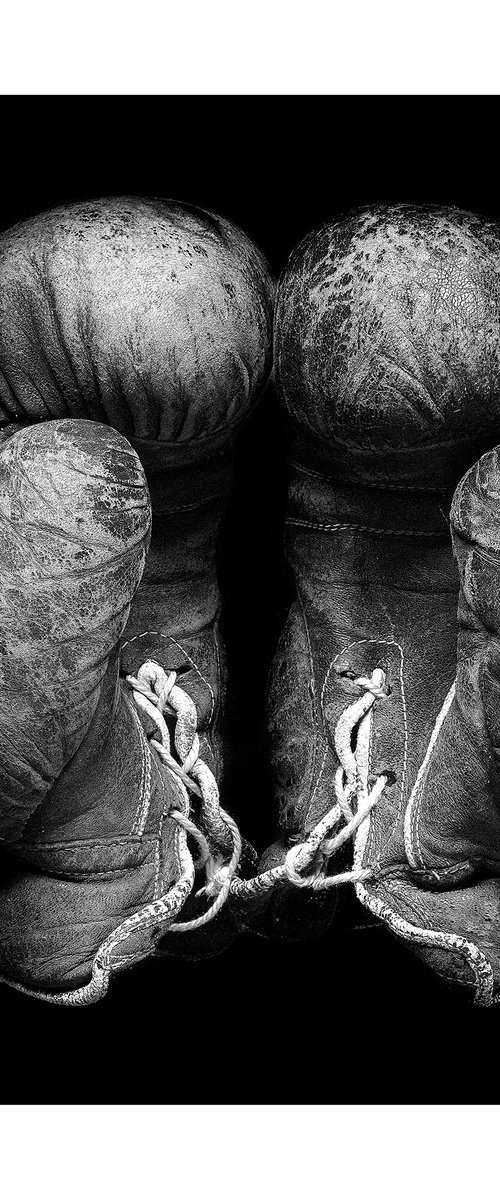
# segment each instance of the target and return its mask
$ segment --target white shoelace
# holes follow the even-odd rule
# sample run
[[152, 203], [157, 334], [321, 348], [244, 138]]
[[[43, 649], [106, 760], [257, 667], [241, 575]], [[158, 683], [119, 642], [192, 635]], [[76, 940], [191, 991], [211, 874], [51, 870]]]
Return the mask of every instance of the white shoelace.
[[[334, 741], [339, 763], [335, 779], [336, 803], [301, 843], [291, 847], [281, 865], [247, 880], [236, 877], [242, 851], [242, 842], [237, 825], [221, 805], [215, 777], [201, 758], [195, 703], [178, 684], [175, 671], [168, 674], [155, 662], [147, 661], [134, 676], [126, 676], [137, 707], [152, 719], [160, 735], [150, 743], [179, 784], [180, 808], [170, 808], [162, 815], [177, 822], [179, 834], [178, 849], [180, 869], [178, 878], [165, 894], [159, 896], [120, 923], [100, 946], [94, 958], [89, 983], [65, 992], [51, 993], [24, 986], [2, 976], [1, 981], [26, 994], [59, 1005], [81, 1006], [96, 1002], [106, 994], [112, 972], [149, 954], [147, 939], [129, 957], [118, 952], [137, 934], [149, 934], [152, 946], [163, 932], [182, 932], [196, 930], [212, 921], [231, 895], [243, 899], [269, 892], [286, 882], [294, 886], [319, 891], [350, 883], [357, 884], [373, 876], [369, 868], [327, 875], [328, 864], [340, 847], [350, 839], [378, 802], [389, 776], [381, 773], [370, 790], [365, 779], [373, 702], [383, 696], [384, 672], [376, 669], [370, 678], [360, 677], [353, 681], [363, 692], [342, 714], [335, 729]], [[213, 901], [202, 915], [184, 922], [177, 920], [193, 888], [196, 872], [204, 871], [206, 881], [196, 894]], [[164, 713], [175, 716], [173, 748]], [[195, 842], [199, 851], [195, 861], [188, 845], [189, 835]], [[193, 818], [196, 802], [203, 831]], [[198, 799], [190, 802], [189, 793]]]
[[[196, 727], [196, 711], [193, 701], [177, 683], [174, 670], [169, 675], [156, 663], [148, 661], [140, 669], [137, 676], [126, 676], [137, 706], [153, 720], [159, 730], [159, 738], [150, 741], [166, 765], [201, 802], [200, 815], [206, 833], [202, 832], [193, 819], [171, 809], [168, 815], [180, 822], [197, 843], [201, 852], [195, 864], [198, 869], [205, 867], [207, 881], [197, 894], [217, 898], [202, 916], [186, 922], [175, 922], [169, 925], [169, 932], [192, 930], [208, 923], [222, 907], [230, 893], [240, 898], [272, 890], [285, 881], [295, 886], [319, 891], [368, 879], [372, 872], [368, 869], [358, 869], [336, 874], [326, 874], [329, 861], [343, 844], [350, 840], [378, 801], [389, 777], [382, 773], [369, 790], [360, 766], [363, 760], [362, 747], [368, 738], [371, 710], [376, 699], [385, 697], [383, 670], [376, 669], [370, 678], [362, 676], [354, 680], [354, 684], [363, 689], [362, 695], [343, 712], [335, 729], [334, 742], [339, 764], [335, 779], [336, 803], [302, 842], [291, 847], [281, 865], [248, 880], [236, 877], [241, 855], [241, 839], [236, 824], [220, 805], [218, 789], [212, 772], [199, 756], [200, 745]], [[164, 713], [175, 714], [174, 754]], [[354, 730], [356, 751], [350, 749]]]

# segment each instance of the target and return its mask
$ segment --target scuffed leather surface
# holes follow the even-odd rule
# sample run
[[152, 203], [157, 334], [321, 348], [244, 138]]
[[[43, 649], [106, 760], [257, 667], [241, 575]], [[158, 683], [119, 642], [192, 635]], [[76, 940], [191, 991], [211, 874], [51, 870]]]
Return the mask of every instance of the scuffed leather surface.
[[[493, 450], [470, 469], [455, 491], [451, 511], [453, 545], [460, 573], [456, 691], [435, 742], [430, 758], [415, 788], [415, 771], [409, 773], [410, 787], [394, 822], [391, 801], [385, 797], [370, 819], [370, 829], [360, 865], [375, 869], [375, 880], [362, 889], [370, 906], [384, 904], [386, 911], [379, 913], [397, 933], [401, 919], [410, 925], [402, 934], [444, 981], [467, 990], [480, 1004], [491, 1003], [498, 994], [500, 975], [500, 833], [498, 755], [498, 585], [500, 560], [498, 554], [498, 450]], [[434, 663], [420, 659], [423, 680], [431, 694], [422, 710], [437, 717]], [[374, 771], [382, 769], [383, 759], [379, 737], [379, 713], [375, 711], [371, 743], [371, 761]], [[427, 723], [425, 741], [419, 752], [423, 764], [431, 731]], [[433, 945], [432, 936], [445, 934], [442, 945]], [[441, 656], [444, 644], [436, 641]]]
[[[175, 841], [177, 826], [164, 813], [179, 801], [170, 779], [146, 746], [128, 699], [117, 679], [117, 658], [116, 654], [107, 675], [98, 708], [84, 742], [24, 831], [22, 839], [2, 855], [2, 885], [0, 889], [0, 972], [28, 986], [56, 990], [87, 983], [94, 955], [102, 942], [125, 918], [166, 891], [179, 875], [179, 864]], [[151, 949], [151, 931], [131, 937], [120, 949], [122, 955], [131, 959]], [[143, 771], [148, 756], [152, 779], [145, 789]]]
[[[175, 801], [174, 788], [150, 750], [128, 694], [119, 680], [118, 641], [143, 569], [150, 528], [150, 506], [144, 475], [135, 452], [118, 433], [97, 423], [60, 420], [20, 432], [3, 444], [0, 465], [2, 486], [0, 516], [4, 571], [2, 594], [1, 787], [2, 834], [0, 904], [0, 972], [30, 987], [58, 989], [87, 981], [97, 947], [125, 916], [156, 896], [178, 873], [172, 823], [165, 815]], [[137, 937], [124, 955], [145, 952]]]
[[[201, 755], [222, 783], [223, 756], [220, 724], [224, 693], [224, 656], [218, 632], [219, 598], [215, 562], [218, 527], [228, 488], [231, 439], [259, 394], [270, 369], [273, 286], [264, 258], [240, 230], [221, 218], [188, 205], [125, 197], [73, 205], [39, 216], [7, 232], [0, 241], [0, 413], [6, 437], [17, 426], [69, 414], [109, 423], [125, 434], [138, 453], [147, 476], [153, 511], [152, 539], [142, 586], [136, 595], [122, 639], [121, 674], [134, 673], [148, 657], [178, 673], [178, 682], [194, 700], [198, 717]], [[217, 931], [208, 930], [202, 941], [217, 942]], [[170, 938], [173, 953], [183, 939]], [[111, 803], [117, 794], [110, 786]]]
[[25, 823], [78, 748], [96, 708], [107, 662], [125, 624], [131, 599], [143, 572], [150, 530], [150, 507], [143, 473], [136, 455], [121, 436], [97, 423], [56, 421], [21, 432], [4, 443], [0, 456], [0, 550], [2, 562], [0, 661], [2, 702], [0, 720], [1, 835], [11, 841], [22, 833]]
[[45, 420], [49, 415], [72, 414], [108, 422], [125, 434], [140, 456], [152, 496], [153, 532], [144, 578], [124, 637], [123, 672], [135, 672], [147, 656], [182, 673], [181, 681], [197, 706], [205, 760], [220, 775], [223, 757], [217, 730], [221, 704], [223, 654], [217, 630], [219, 603], [215, 555], [219, 522], [228, 492], [231, 439], [260, 393], [271, 366], [273, 284], [264, 258], [243, 232], [224, 219], [190, 206], [168, 201], [121, 197], [76, 204], [42, 214], [7, 231], [0, 241], [0, 413], [7, 423]]
[[418, 867], [446, 874], [448, 869], [462, 866], [466, 874], [489, 873], [500, 875], [500, 788], [499, 765], [500, 729], [499, 693], [500, 661], [498, 639], [500, 624], [499, 580], [500, 576], [500, 554], [499, 451], [495, 450], [484, 456], [465, 476], [455, 493], [451, 515], [454, 545], [461, 581], [456, 694], [439, 735], [417, 798], [412, 807], [411, 850]]
[[332, 772], [335, 766], [321, 714], [321, 704], [315, 677], [315, 667], [312, 655], [310, 628], [303, 606], [297, 602], [293, 606], [278, 645], [269, 682], [268, 716], [272, 755], [278, 791], [277, 796], [280, 814], [280, 824], [292, 834], [300, 833], [307, 819], [310, 797], [315, 794], [326, 810], [333, 783]]
[[[334, 802], [334, 775], [338, 764], [333, 737], [339, 717], [362, 693], [353, 680], [378, 668], [385, 670], [390, 694], [376, 705], [374, 724], [377, 751], [373, 761], [374, 772], [387, 768], [398, 781], [388, 789], [388, 804], [401, 813], [420, 764], [438, 710], [452, 682], [455, 672], [457, 581], [447, 526], [442, 513], [443, 496], [423, 497], [413, 502], [396, 492], [378, 494], [375, 489], [337, 490], [330, 480], [305, 476], [295, 467], [291, 486], [290, 523], [287, 527], [287, 554], [293, 565], [302, 618], [302, 639], [299, 651], [307, 633], [308, 659], [299, 659], [295, 640], [293, 656], [276, 659], [270, 699], [280, 822], [286, 833], [309, 832]], [[293, 525], [295, 519], [302, 521], [307, 498], [311, 523], [322, 524], [327, 503], [331, 526], [350, 522], [353, 527], [329, 530]], [[302, 731], [302, 744], [308, 747], [310, 759], [306, 772], [296, 750], [297, 731]], [[296, 616], [292, 611], [285, 638], [295, 631]], [[367, 521], [379, 530], [377, 535], [362, 530]], [[412, 526], [407, 510], [421, 514]], [[425, 537], [414, 527], [419, 523], [431, 537]], [[432, 682], [432, 701], [429, 697], [429, 678]], [[297, 712], [293, 722], [286, 715]]]
[[460, 209], [416, 208], [405, 205], [364, 210], [311, 232], [293, 253], [279, 283], [275, 317], [275, 377], [294, 427], [324, 450], [337, 480], [381, 481], [429, 487], [455, 482], [476, 457], [496, 440], [500, 386], [500, 336], [499, 314], [500, 236], [498, 227]]
[[124, 197], [104, 199], [67, 206], [42, 214], [7, 231], [0, 240], [0, 416], [7, 421], [27, 422], [61, 416], [83, 417], [111, 424], [134, 443], [147, 467], [164, 466], [169, 453], [174, 465], [186, 457], [202, 458], [204, 447], [226, 442], [232, 428], [242, 423], [270, 368], [272, 286], [265, 260], [243, 233], [228, 221], [192, 207], [171, 202]]
[[224, 692], [224, 653], [218, 630], [220, 600], [216, 569], [216, 552], [220, 521], [230, 487], [230, 454], [226, 449], [209, 461], [148, 475], [153, 511], [152, 538], [142, 582], [133, 602], [128, 623], [123, 635], [121, 660], [123, 673], [135, 673], [145, 660], [154, 659], [167, 671], [178, 671], [178, 683], [191, 697], [196, 707], [202, 756], [218, 779], [222, 781], [223, 757], [219, 728]]

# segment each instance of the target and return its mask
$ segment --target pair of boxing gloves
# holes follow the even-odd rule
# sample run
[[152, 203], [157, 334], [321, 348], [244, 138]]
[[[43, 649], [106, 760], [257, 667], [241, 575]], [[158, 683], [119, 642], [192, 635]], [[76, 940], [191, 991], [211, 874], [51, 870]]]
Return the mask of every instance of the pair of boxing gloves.
[[[293, 939], [326, 929], [346, 888], [441, 976], [486, 1005], [500, 995], [500, 461], [500, 228], [455, 209], [396, 207], [361, 211], [313, 231], [293, 253], [275, 290], [265, 260], [244, 234], [227, 221], [186, 205], [124, 198], [72, 205], [29, 220], [4, 234], [0, 242], [0, 973], [4, 982], [57, 1003], [84, 1004], [103, 996], [112, 974], [153, 953], [194, 956], [215, 952], [246, 928]], [[266, 383], [274, 360], [275, 382], [287, 414], [290, 456], [286, 546], [297, 594], [276, 651], [267, 700], [279, 820], [277, 839], [256, 864], [238, 829], [222, 786], [224, 669], [215, 560], [218, 527], [229, 492], [233, 440]]]

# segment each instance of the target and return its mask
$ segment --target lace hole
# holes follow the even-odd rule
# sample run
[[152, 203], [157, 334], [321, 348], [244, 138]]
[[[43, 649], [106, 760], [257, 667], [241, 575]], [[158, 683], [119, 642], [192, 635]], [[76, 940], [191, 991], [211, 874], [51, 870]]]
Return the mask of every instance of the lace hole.
[[357, 677], [356, 672], [349, 667], [350, 666], [345, 666], [340, 663], [334, 666], [334, 670], [335, 674], [339, 677], [348, 679], [353, 680]]
[[384, 769], [379, 772], [379, 777], [383, 774], [386, 778], [386, 786], [391, 787], [395, 785], [397, 781], [397, 777], [394, 771], [388, 769]]
[[377, 781], [381, 776], [385, 776], [386, 780], [386, 787], [394, 786], [397, 781], [397, 776], [393, 770], [386, 768], [382, 768], [375, 774], [370, 774], [368, 778], [369, 787], [373, 787]]

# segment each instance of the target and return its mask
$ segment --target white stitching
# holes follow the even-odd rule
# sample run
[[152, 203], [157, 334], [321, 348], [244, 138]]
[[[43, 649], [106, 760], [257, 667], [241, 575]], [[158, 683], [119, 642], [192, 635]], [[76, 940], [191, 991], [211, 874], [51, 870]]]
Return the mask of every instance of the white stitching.
[[[435, 493], [447, 495], [449, 490], [445, 487], [437, 487], [431, 488], [415, 485], [409, 485], [402, 483], [393, 485], [381, 482], [364, 482], [355, 486], [358, 490], [372, 488], [378, 491], [415, 492], [434, 495]], [[339, 483], [335, 476], [329, 475], [322, 472], [316, 471], [306, 468], [296, 461], [292, 460], [290, 465], [300, 473], [332, 483], [336, 484], [338, 490], [350, 489], [354, 486], [345, 480]]]
[[143, 835], [149, 811], [151, 796], [151, 755], [148, 743], [139, 717], [136, 710], [127, 703], [132, 712], [137, 729], [138, 728], [141, 751], [141, 774], [140, 797], [131, 830], [131, 835]]
[[213, 766], [214, 773], [217, 765], [214, 751], [207, 735], [204, 733], [200, 739], [200, 752], [202, 748], [205, 750], [206, 754], [210, 756]]
[[403, 713], [404, 733], [404, 751], [400, 794], [398, 808], [391, 833], [394, 831], [398, 823], [402, 812], [404, 801], [404, 790], [406, 783], [407, 764], [408, 754], [408, 736], [407, 711], [403, 669], [404, 671], [404, 653], [402, 648], [399, 643], [393, 642], [398, 647], [401, 656], [399, 672], [401, 691]]
[[324, 769], [327, 756], [330, 749], [328, 742], [326, 742], [325, 749], [321, 765], [315, 785], [309, 802], [308, 809], [308, 817], [313, 807], [313, 802], [320, 783], [321, 778], [323, 774]]
[[[310, 696], [312, 703], [312, 712], [314, 732], [313, 758], [312, 767], [308, 772], [309, 778], [309, 787], [312, 786], [313, 770], [317, 763], [318, 751], [320, 740], [317, 717], [318, 713], [318, 706], [314, 664], [309, 627], [307, 619], [306, 610], [300, 592], [298, 592], [297, 597], [298, 611], [302, 624], [306, 647], [309, 669], [309, 679], [311, 687]], [[310, 802], [308, 802], [305, 809], [305, 819], [307, 822], [311, 808]]]
[[351, 530], [392, 537], [404, 537], [431, 538], [443, 540], [445, 533], [408, 529], [398, 530], [347, 523], [326, 523], [312, 522], [296, 518], [289, 518], [285, 521], [285, 525], [290, 526], [306, 528], [324, 532], [336, 533]]

